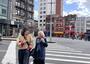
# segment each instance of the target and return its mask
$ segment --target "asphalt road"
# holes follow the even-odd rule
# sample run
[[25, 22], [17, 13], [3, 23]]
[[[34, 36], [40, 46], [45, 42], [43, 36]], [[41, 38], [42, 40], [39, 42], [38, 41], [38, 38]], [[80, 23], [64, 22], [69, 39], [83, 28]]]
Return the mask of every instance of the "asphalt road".
[[59, 45], [59, 44], [63, 46], [71, 48], [77, 50], [82, 51], [82, 53], [85, 53], [90, 54], [90, 41], [78, 40], [75, 39], [75, 40], [64, 38], [54, 38], [53, 41], [57, 40], [57, 44]]
[[[49, 44], [49, 47], [47, 48], [46, 59], [46, 63], [57, 64], [90, 64], [90, 54], [87, 54], [87, 51], [86, 54], [84, 51], [80, 50], [81, 49], [76, 47], [78, 46], [75, 47], [70, 47], [73, 45], [74, 46], [74, 44], [69, 44], [69, 42], [67, 47], [65, 43], [65, 46], [64, 43], [62, 41], [54, 44]], [[88, 52], [89, 48], [88, 50], [86, 49]], [[63, 40], [63, 39], [62, 38], [62, 40]], [[81, 43], [82, 43], [82, 42], [81, 41]]]
[[[10, 43], [10, 41], [8, 41], [2, 40], [4, 41], [0, 41], [0, 62], [1, 62], [4, 57], [5, 54]], [[0, 63], [0, 64], [1, 64], [2, 63]]]
[[[49, 45], [46, 49], [46, 64], [90, 64], [90, 42], [89, 42], [82, 40], [83, 41], [79, 40], [75, 40], [63, 38], [52, 38], [52, 41], [57, 43], [49, 43]], [[1, 43], [0, 46], [0, 62], [2, 60], [4, 56], [8, 46], [10, 42], [11, 41], [4, 41], [0, 42]], [[32, 60], [31, 62], [32, 58], [31, 57], [30, 62], [30, 64], [32, 64]], [[12, 42], [12, 44], [15, 44], [15, 42]], [[16, 64], [18, 64], [17, 62]]]

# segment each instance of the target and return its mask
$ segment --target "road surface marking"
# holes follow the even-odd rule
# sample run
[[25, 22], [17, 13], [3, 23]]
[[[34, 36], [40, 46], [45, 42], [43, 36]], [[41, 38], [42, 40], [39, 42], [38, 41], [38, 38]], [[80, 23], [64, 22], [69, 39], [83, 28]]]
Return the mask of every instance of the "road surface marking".
[[8, 48], [4, 57], [2, 61], [2, 64], [16, 64], [16, 41], [11, 41], [11, 42]]
[[48, 60], [59, 61], [71, 62], [77, 63], [81, 63], [90, 64], [90, 61], [86, 61], [74, 60], [65, 59], [55, 58], [49, 58], [47, 57], [44, 59]]
[[52, 56], [59, 57], [63, 57], [74, 58], [86, 59], [90, 59], [90, 57], [86, 57], [78, 56], [73, 56], [65, 55], [55, 54], [57, 55], [53, 54], [46, 54], [46, 56]]
[[56, 51], [67, 52], [72, 52], [81, 53], [82, 51], [70, 50], [59, 50], [54, 48], [52, 49], [48, 49], [47, 47], [47, 51]]
[[[52, 63], [44, 63], [47, 64], [54, 64]], [[29, 63], [32, 64], [33, 64], [33, 62]]]
[[61, 53], [66, 54], [70, 54], [81, 55], [86, 56], [90, 56], [90, 54], [78, 53], [69, 52], [65, 52], [55, 51], [46, 51], [47, 53], [51, 53], [49, 52], [54, 53], [59, 53], [60, 54]]

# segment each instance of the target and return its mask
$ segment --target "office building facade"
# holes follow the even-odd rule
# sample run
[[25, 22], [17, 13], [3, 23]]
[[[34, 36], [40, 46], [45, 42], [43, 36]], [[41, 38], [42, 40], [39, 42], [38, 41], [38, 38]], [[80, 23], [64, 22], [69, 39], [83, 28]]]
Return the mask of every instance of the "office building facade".
[[[62, 22], [63, 20], [59, 22], [57, 20], [59, 17], [59, 21], [62, 17], [63, 13], [63, 0], [52, 0], [52, 3], [51, 1], [51, 0], [39, 0], [39, 21], [38, 26], [40, 30], [42, 29], [43, 30], [47, 30], [48, 31], [49, 30], [50, 33], [50, 24], [51, 18], [50, 20], [52, 14], [53, 19], [54, 19], [52, 24], [53, 26], [52, 25], [53, 32], [58, 32], [55, 30], [61, 28], [60, 27], [58, 28], [59, 27], [55, 25], [57, 24], [61, 24], [60, 25], [64, 22]], [[59, 32], [62, 30], [58, 31], [60, 30], [57, 31]], [[52, 7], [51, 5], [52, 4]], [[47, 29], [47, 28], [48, 28], [49, 29]]]
[[75, 30], [78, 34], [78, 32], [81, 33], [81, 32], [85, 33], [86, 31], [86, 17], [77, 17], [76, 19], [75, 26]]
[[33, 17], [34, 13], [34, 0], [12, 0], [11, 3], [11, 12], [10, 16], [11, 20], [11, 29], [13, 30], [12, 33], [13, 34], [20, 32], [20, 30], [23, 26], [26, 22], [27, 23], [29, 24], [30, 22], [34, 22], [34, 18], [33, 20], [34, 16]]

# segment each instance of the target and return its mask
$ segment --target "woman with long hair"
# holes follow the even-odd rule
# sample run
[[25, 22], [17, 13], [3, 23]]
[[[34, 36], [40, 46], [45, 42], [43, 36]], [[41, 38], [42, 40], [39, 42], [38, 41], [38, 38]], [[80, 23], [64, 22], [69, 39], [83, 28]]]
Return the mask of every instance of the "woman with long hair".
[[36, 39], [36, 44], [34, 52], [34, 57], [33, 64], [45, 64], [45, 47], [47, 47], [48, 46], [47, 41], [45, 37], [45, 35], [43, 31], [39, 31], [38, 33], [38, 37]]
[[23, 29], [22, 31], [20, 36], [19, 34], [19, 37], [17, 39], [18, 53], [18, 60], [19, 64], [29, 64], [29, 50], [30, 52], [33, 48], [32, 36], [29, 32], [28, 29], [24, 28]]

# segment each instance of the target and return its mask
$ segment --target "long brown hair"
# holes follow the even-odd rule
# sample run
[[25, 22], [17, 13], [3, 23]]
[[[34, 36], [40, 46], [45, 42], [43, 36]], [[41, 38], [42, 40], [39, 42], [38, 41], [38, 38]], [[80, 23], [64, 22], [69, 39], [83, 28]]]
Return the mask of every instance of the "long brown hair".
[[29, 30], [27, 28], [23, 28], [21, 32], [21, 35], [24, 37], [25, 32]]

